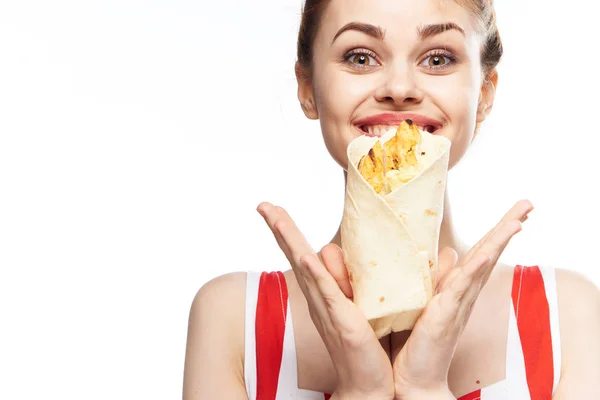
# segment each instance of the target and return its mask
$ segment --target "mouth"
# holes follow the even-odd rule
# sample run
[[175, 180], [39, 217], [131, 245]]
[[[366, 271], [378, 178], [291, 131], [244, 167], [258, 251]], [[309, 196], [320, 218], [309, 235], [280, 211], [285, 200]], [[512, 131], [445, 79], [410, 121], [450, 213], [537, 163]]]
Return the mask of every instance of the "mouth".
[[[399, 126], [400, 125], [362, 125], [357, 127], [361, 132], [363, 134], [369, 136], [381, 137], [389, 130], [396, 132]], [[428, 125], [422, 126], [416, 125], [421, 131], [425, 131], [429, 133], [433, 134], [441, 128], [436, 128], [432, 125]]]
[[353, 124], [363, 135], [379, 137], [383, 135], [390, 130], [397, 130], [401, 122], [406, 120], [410, 124], [414, 124], [421, 130], [433, 134], [440, 130], [443, 126], [442, 122], [436, 120], [419, 114], [397, 113], [388, 113], [375, 115], [358, 120]]

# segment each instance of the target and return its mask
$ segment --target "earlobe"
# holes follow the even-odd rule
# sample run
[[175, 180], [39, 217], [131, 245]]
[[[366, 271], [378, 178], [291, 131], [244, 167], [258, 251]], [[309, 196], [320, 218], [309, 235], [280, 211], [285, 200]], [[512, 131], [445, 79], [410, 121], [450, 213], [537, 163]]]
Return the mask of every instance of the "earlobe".
[[309, 95], [305, 98], [301, 97], [300, 93], [301, 89], [299, 85], [299, 98], [302, 110], [307, 118], [314, 120], [318, 120], [318, 113], [312, 94]]
[[476, 122], [479, 123], [483, 122], [487, 117], [491, 111], [494, 102], [496, 89], [498, 81], [498, 74], [496, 70], [493, 70], [484, 82], [482, 86], [481, 91], [479, 103], [477, 113], [477, 117]]
[[318, 113], [314, 104], [312, 97], [303, 102], [301, 99], [301, 107], [307, 118], [312, 119], [318, 119]]
[[477, 117], [476, 122], [479, 123], [483, 122], [487, 117], [491, 108], [490, 105], [481, 100], [478, 107], [477, 113]]
[[304, 68], [297, 61], [295, 67], [295, 71], [298, 87], [298, 99], [300, 103], [302, 109], [306, 117], [314, 120], [318, 119], [318, 113], [314, 99], [314, 97], [311, 82]]

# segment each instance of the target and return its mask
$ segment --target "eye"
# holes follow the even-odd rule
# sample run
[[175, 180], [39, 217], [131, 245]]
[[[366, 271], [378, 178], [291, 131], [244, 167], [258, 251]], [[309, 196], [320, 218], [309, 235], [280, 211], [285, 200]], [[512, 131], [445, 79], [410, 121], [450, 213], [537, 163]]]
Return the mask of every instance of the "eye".
[[363, 49], [357, 49], [346, 53], [344, 57], [344, 61], [354, 67], [359, 68], [365, 68], [372, 67], [380, 65], [376, 58], [376, 56], [373, 52]]
[[435, 52], [430, 54], [425, 58], [421, 64], [427, 68], [432, 69], [440, 69], [445, 68], [451, 65], [456, 61], [456, 57], [450, 53], [444, 52]]
[[433, 67], [437, 67], [445, 65], [449, 62], [444, 56], [431, 56], [427, 58], [429, 59], [428, 66]]
[[372, 56], [361, 54], [357, 54], [352, 56], [351, 55], [350, 61], [355, 64], [361, 65], [362, 66], [366, 66], [375, 64], [376, 62]]

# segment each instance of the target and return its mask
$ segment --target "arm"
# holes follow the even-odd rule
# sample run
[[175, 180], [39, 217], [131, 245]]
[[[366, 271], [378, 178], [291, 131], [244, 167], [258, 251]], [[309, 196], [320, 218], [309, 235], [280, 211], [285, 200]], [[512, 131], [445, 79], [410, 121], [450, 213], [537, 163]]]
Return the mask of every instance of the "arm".
[[245, 294], [246, 273], [232, 273], [213, 279], [200, 289], [194, 299], [190, 311], [184, 372], [183, 393], [183, 400], [217, 399], [248, 400], [245, 387], [243, 357], [244, 352]]
[[564, 270], [557, 270], [556, 275], [562, 354], [562, 368], [560, 381], [553, 400], [585, 399], [600, 398], [600, 291], [594, 284], [579, 274]]

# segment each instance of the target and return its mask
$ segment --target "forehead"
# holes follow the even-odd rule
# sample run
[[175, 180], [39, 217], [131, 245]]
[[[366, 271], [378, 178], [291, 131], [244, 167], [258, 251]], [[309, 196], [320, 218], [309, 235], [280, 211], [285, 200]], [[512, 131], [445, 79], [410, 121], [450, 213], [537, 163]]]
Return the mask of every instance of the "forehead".
[[475, 15], [467, 9], [461, 6], [454, 0], [331, 0], [325, 10], [321, 24], [321, 33], [325, 36], [333, 37], [339, 28], [352, 21], [372, 24], [380, 27], [386, 32], [386, 36], [402, 36], [411, 35], [417, 38], [417, 27], [425, 25], [446, 22], [454, 22], [463, 28], [467, 37], [476, 35], [477, 19]]

